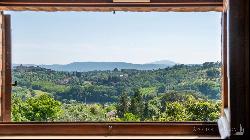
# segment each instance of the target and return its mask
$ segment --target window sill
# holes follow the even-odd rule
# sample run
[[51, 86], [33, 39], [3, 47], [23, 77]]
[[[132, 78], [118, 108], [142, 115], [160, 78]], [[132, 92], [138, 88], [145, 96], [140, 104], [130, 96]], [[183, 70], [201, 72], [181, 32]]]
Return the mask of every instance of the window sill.
[[218, 139], [221, 137], [209, 136], [0, 136], [0, 139]]
[[0, 123], [0, 135], [5, 136], [14, 136], [18, 135], [37, 136], [41, 135], [46, 136], [50, 135], [57, 136], [63, 135], [68, 136], [126, 136], [219, 136], [218, 126], [216, 122], [176, 122], [154, 123], [85, 123], [81, 122], [75, 123], [65, 123], [61, 122], [53, 123], [38, 123], [32, 122], [34, 123]]

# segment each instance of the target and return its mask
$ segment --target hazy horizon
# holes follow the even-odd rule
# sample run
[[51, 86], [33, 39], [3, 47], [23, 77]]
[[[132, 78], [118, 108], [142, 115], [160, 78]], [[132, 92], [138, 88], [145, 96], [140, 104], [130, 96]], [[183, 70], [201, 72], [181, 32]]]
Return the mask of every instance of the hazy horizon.
[[[119, 61], [80, 61], [82, 62], [75, 61], [77, 62], [73, 62], [58, 64], [60, 63], [48, 64], [41, 64], [25, 63], [12, 63], [12, 65], [22, 65], [20, 64], [25, 65], [65, 65], [75, 63], [122, 63], [137, 64], [142, 64], [140, 65], [147, 64], [154, 64], [152, 63], [156, 61], [145, 63], [134, 63], [121, 61], [117, 62]], [[195, 64], [199, 65], [205, 63], [205, 62], [201, 63], [194, 63], [184, 64], [185, 65], [191, 65]], [[220, 61], [205, 61], [208, 62], [212, 62], [216, 63], [217, 62], [222, 62]], [[177, 64], [182, 64], [184, 63], [181, 63], [175, 62]], [[175, 61], [171, 61], [173, 62]]]
[[123, 62], [137, 64], [145, 64], [162, 60], [168, 60], [182, 64], [201, 64], [205, 62], [215, 62], [220, 61], [220, 47], [221, 28], [220, 21], [221, 14], [214, 12], [198, 13], [152, 12], [148, 13], [140, 12], [116, 12], [115, 15], [110, 12], [57, 12], [53, 13], [47, 12], [8, 12], [12, 17], [12, 64], [31, 64], [40, 65], [63, 64], [69, 64], [75, 62]]

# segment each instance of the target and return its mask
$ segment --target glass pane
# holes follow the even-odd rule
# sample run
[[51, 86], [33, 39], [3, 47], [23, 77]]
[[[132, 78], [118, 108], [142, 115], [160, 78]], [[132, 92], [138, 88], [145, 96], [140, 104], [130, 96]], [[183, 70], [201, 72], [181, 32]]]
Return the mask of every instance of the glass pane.
[[220, 13], [212, 12], [201, 13], [149, 12], [118, 12], [114, 14], [110, 12], [57, 12], [53, 13], [41, 12], [10, 12], [12, 17], [13, 51], [13, 73], [12, 71], [13, 81], [17, 81], [17, 86], [13, 87], [12, 100], [12, 122], [21, 122], [37, 121], [42, 122], [124, 122], [157, 122], [180, 121], [216, 121], [220, 115], [221, 101], [220, 95], [221, 87], [221, 66], [220, 40], [221, 34]]

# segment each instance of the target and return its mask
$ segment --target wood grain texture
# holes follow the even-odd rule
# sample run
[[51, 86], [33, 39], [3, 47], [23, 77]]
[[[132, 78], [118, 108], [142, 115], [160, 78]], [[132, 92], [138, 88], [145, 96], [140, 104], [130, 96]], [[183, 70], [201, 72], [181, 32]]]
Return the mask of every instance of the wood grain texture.
[[32, 11], [138, 11], [143, 12], [156, 11], [167, 12], [165, 11], [186, 12], [192, 12], [197, 11], [195, 12], [219, 11], [223, 11], [223, 0], [153, 0], [149, 3], [115, 3], [111, 0], [70, 0], [72, 1], [66, 0], [0, 0], [0, 10], [8, 10], [27, 11], [25, 10]]
[[165, 122], [159, 123], [58, 123], [53, 123], [0, 123], [0, 135], [104, 135], [108, 136], [117, 135], [134, 135], [132, 136], [139, 135], [197, 135], [218, 136], [218, 128], [216, 123], [200, 122], [175, 122], [163, 123]]
[[222, 65], [221, 69], [222, 79], [221, 78], [222, 83], [221, 88], [222, 88], [221, 92], [222, 106], [222, 114], [224, 114], [224, 108], [228, 108], [228, 74], [227, 70], [228, 66], [228, 54], [227, 56], [228, 51], [227, 46], [228, 46], [227, 41], [228, 43], [227, 36], [227, 16], [228, 16], [227, 12], [223, 12], [221, 21], [222, 27], [221, 32], [222, 30], [221, 41], [222, 39], [221, 55]]
[[12, 82], [11, 75], [11, 28], [10, 15], [2, 15], [2, 28], [3, 26], [2, 33], [2, 49], [1, 47], [2, 55], [2, 64], [1, 62], [2, 67], [1, 82], [2, 80], [1, 99], [2, 99], [1, 104], [1, 118], [3, 122], [10, 122], [11, 114], [11, 80]]
[[[3, 63], [3, 59], [2, 55], [3, 51], [3, 39], [2, 41], [3, 37], [3, 32], [2, 28], [1, 29], [0, 27], [0, 122], [2, 121], [2, 94], [3, 88], [2, 90], [3, 86], [3, 79], [2, 74], [3, 68], [2, 70]], [[3, 23], [3, 12], [0, 12], [0, 26], [1, 28]]]
[[113, 0], [114, 3], [127, 3], [125, 2], [129, 3], [127, 2], [132, 3], [138, 3], [143, 2], [144, 4], [144, 2], [148, 3], [151, 1], [149, 0]]
[[249, 62], [249, 0], [228, 0], [229, 4], [229, 8], [228, 13], [229, 14], [228, 39], [229, 45], [228, 43], [229, 67], [228, 65], [229, 71], [229, 92], [230, 108], [229, 106], [230, 111], [231, 121], [230, 120], [232, 138], [238, 138], [243, 137], [240, 135], [236, 135], [236, 132], [240, 132], [240, 124], [244, 130], [244, 136], [249, 136], [249, 105], [250, 107], [249, 100]]

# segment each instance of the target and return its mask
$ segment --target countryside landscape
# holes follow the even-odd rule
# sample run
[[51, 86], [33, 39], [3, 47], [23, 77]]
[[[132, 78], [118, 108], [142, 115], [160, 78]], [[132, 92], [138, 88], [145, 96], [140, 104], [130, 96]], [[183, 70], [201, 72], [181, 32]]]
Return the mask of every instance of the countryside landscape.
[[220, 97], [221, 85], [220, 62], [206, 62], [202, 64], [193, 64], [187, 65], [175, 63], [171, 61], [158, 61], [145, 64], [136, 64], [121, 62], [76, 62], [65, 65], [31, 65], [15, 64], [12, 71], [13, 81], [17, 81], [17, 86], [13, 87], [12, 100], [12, 122], [28, 122], [32, 121], [39, 122], [157, 122], [180, 121], [215, 121], [219, 118], [221, 105]]
[[221, 109], [221, 13], [213, 12], [130, 12], [116, 11], [117, 13], [103, 12], [10, 12], [12, 19], [12, 83], [18, 83], [12, 87], [11, 109], [12, 113], [11, 122], [166, 122], [191, 121], [214, 122], [220, 117]]

